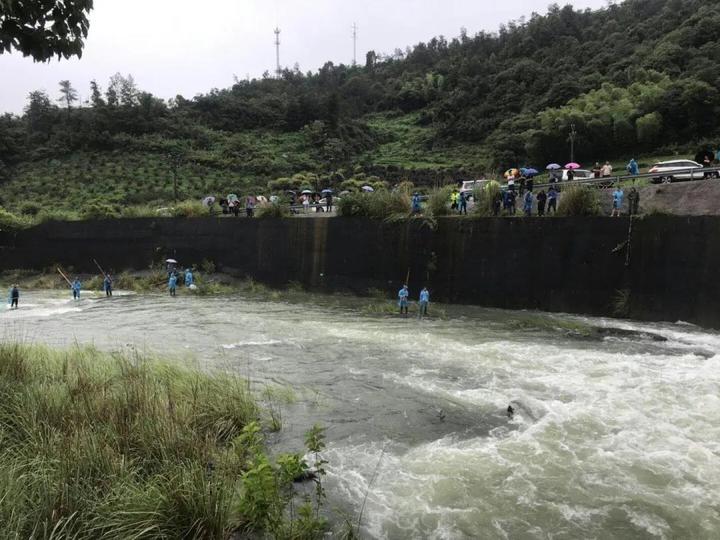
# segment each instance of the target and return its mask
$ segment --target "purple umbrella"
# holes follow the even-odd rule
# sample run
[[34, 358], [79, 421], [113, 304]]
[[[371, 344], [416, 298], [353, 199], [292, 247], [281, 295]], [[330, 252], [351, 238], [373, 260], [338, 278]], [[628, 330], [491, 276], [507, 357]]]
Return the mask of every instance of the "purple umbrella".
[[552, 163], [548, 165], [547, 165], [546, 169], [549, 170], [557, 170], [562, 169], [562, 166], [556, 163]]

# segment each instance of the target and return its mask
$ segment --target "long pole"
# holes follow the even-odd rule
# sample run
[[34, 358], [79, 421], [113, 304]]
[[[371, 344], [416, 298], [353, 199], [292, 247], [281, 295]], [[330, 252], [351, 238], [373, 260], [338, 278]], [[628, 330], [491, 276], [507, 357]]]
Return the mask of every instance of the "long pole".
[[97, 266], [101, 273], [104, 277], [107, 277], [107, 275], [99, 264], [96, 259], [93, 259], [94, 264]]
[[65, 274], [61, 271], [59, 267], [58, 266], [57, 270], [60, 274], [65, 280], [72, 289], [72, 284]]
[[570, 138], [571, 148], [571, 152], [570, 159], [571, 163], [575, 161], [574, 154], [574, 149], [575, 139], [577, 134], [576, 127], [574, 123], [571, 124]]

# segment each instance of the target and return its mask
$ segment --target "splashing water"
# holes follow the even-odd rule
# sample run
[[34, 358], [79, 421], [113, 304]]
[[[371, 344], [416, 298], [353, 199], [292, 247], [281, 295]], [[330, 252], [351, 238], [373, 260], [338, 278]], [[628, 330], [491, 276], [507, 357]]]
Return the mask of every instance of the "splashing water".
[[[5, 339], [17, 337], [58, 346], [89, 342], [104, 348], [132, 346], [174, 356], [192, 354], [203, 368], [233, 370], [250, 376], [257, 383], [291, 386], [298, 398], [283, 410], [283, 430], [273, 442], [278, 450], [297, 447], [305, 430], [316, 421], [328, 426], [329, 498], [357, 515], [367, 494], [362, 520], [363, 534], [378, 538], [720, 538], [720, 374], [720, 334], [685, 324], [650, 324], [563, 315], [447, 307], [448, 320], [401, 319], [358, 314], [356, 299], [315, 300], [311, 303], [262, 302], [241, 297], [213, 298], [120, 295], [112, 299], [90, 298], [74, 303], [58, 294], [32, 293], [22, 296], [20, 311], [0, 313]], [[510, 419], [504, 411], [511, 402], [516, 413]]]

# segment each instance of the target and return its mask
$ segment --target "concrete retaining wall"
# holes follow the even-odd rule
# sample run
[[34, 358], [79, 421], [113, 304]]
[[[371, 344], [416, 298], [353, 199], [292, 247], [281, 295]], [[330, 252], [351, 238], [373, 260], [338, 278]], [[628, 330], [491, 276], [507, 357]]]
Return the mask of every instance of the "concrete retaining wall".
[[271, 220], [225, 219], [146, 219], [49, 223], [18, 233], [0, 233], [0, 269], [28, 268], [43, 269], [58, 263], [81, 272], [95, 272], [92, 257], [117, 271], [127, 268], [144, 268], [169, 256], [179, 259], [182, 264], [197, 264], [208, 258], [220, 269], [280, 286], [294, 280], [314, 289], [364, 291], [372, 287], [394, 293], [409, 273], [412, 296], [427, 282], [436, 300], [509, 308], [523, 308], [611, 315], [619, 291], [629, 292], [628, 315], [649, 320], [682, 320], [720, 328], [720, 290], [716, 274], [720, 264], [720, 217], [679, 217], [661, 216], [632, 221], [626, 218], [440, 219], [435, 228], [420, 220], [391, 224], [361, 219], [299, 219]]

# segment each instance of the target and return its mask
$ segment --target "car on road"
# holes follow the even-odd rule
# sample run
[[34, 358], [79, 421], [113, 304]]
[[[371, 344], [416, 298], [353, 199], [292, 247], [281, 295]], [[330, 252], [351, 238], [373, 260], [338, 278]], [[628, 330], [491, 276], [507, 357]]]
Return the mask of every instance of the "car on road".
[[652, 180], [653, 183], [670, 183], [675, 181], [692, 180], [707, 178], [718, 178], [718, 171], [700, 172], [704, 167], [695, 161], [687, 160], [673, 160], [669, 161], [659, 162], [655, 164], [649, 169], [648, 173], [653, 175]]
[[482, 189], [486, 185], [491, 181], [489, 180], [483, 179], [480, 180], [463, 181], [460, 190], [460, 192], [465, 194], [466, 198], [470, 199], [473, 195], [474, 191]]
[[[587, 170], [583, 169], [576, 169], [572, 172], [574, 172], [574, 181], [594, 179], [594, 175], [592, 171]], [[563, 168], [562, 173], [561, 181], [565, 182], [568, 181], [568, 170]]]

